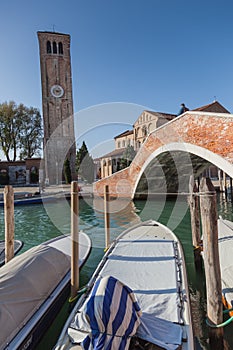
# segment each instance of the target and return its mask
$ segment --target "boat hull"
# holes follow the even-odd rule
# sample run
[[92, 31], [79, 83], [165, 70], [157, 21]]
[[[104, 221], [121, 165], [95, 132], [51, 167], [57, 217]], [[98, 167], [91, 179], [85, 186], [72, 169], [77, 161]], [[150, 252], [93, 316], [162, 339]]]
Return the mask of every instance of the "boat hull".
[[[0, 267], [4, 265], [5, 263], [5, 240], [0, 240]], [[16, 255], [22, 248], [24, 244], [22, 241], [18, 240], [14, 240], [14, 255]]]
[[[179, 339], [175, 339], [180, 342], [180, 345], [183, 350], [194, 350], [194, 343], [188, 286], [184, 256], [181, 244], [175, 235], [166, 227], [157, 222], [151, 220], [135, 226], [127, 230], [116, 239], [110, 247], [100, 263], [88, 285], [88, 291], [92, 290], [99, 278], [108, 278], [108, 276], [112, 276], [132, 290], [135, 295], [142, 312], [142, 324], [146, 324], [146, 328], [149, 329], [149, 333], [143, 333], [139, 326], [137, 333], [140, 339], [156, 344], [158, 349], [162, 349], [168, 337], [172, 343], [172, 337], [179, 333]], [[78, 349], [78, 342], [80, 331], [75, 325], [76, 314], [83, 306], [88, 297], [88, 294], [81, 297], [71, 314], [65, 325], [55, 348], [57, 350], [73, 349]], [[159, 333], [161, 329], [166, 329], [166, 334], [161, 337]], [[156, 322], [156, 327], [151, 327], [152, 322]], [[161, 328], [158, 332], [157, 321]], [[77, 343], [72, 346], [72, 342]], [[173, 334], [171, 338], [169, 333]]]
[[[13, 259], [11, 266], [7, 264], [2, 268], [2, 280], [0, 277], [0, 286], [5, 286], [7, 282], [4, 279], [8, 272], [3, 269], [8, 267], [9, 271], [16, 269], [16, 275], [18, 274], [17, 267], [22, 274], [24, 279], [27, 270], [33, 274], [34, 268], [39, 265], [39, 275], [35, 274], [35, 279], [33, 284], [33, 276], [31, 281], [33, 288], [38, 289], [43, 280], [45, 286], [39, 291], [37, 296], [32, 289], [31, 291], [32, 295], [30, 295], [30, 287], [25, 287], [29, 295], [27, 297], [22, 294], [20, 284], [16, 285], [16, 291], [18, 285], [19, 295], [15, 305], [20, 305], [22, 297], [26, 300], [25, 308], [29, 307], [28, 312], [24, 312], [26, 316], [20, 316], [17, 326], [19, 329], [17, 333], [13, 329], [8, 333], [7, 329], [4, 330], [4, 343], [0, 344], [0, 349], [13, 350], [20, 349], [18, 350], [34, 349], [57, 315], [68, 296], [70, 291], [70, 264], [71, 240], [69, 236], [60, 236], [49, 241], [22, 254], [17, 258]], [[79, 237], [80, 243], [80, 248], [79, 267], [81, 268], [85, 263], [91, 251], [91, 243], [89, 237], [82, 232]], [[51, 286], [46, 287], [52, 276], [48, 271], [52, 271], [54, 275], [57, 275], [58, 282], [51, 290]], [[51, 270], [49, 264], [47, 272], [45, 268], [51, 255], [51, 262], [52, 270]], [[38, 300], [38, 305], [31, 306], [34, 300]], [[14, 276], [9, 280], [9, 284], [14, 283]], [[14, 308], [10, 310], [14, 319]], [[6, 302], [6, 305], [11, 305], [12, 301]], [[4, 316], [5, 310], [3, 306], [2, 311]], [[4, 295], [8, 295], [8, 290], [6, 290]], [[61, 270], [55, 265], [62, 266]], [[65, 260], [58, 264], [58, 260]], [[21, 266], [23, 271], [20, 270], [18, 266]], [[61, 272], [62, 278], [59, 277]], [[14, 334], [13, 338], [10, 334]], [[16, 302], [13, 299], [13, 304]], [[4, 325], [1, 325], [2, 329]]]
[[[220, 264], [222, 284], [222, 298], [224, 306], [229, 309], [232, 309], [233, 305], [232, 301], [233, 299], [232, 282], [233, 268], [233, 264], [232, 260], [231, 253], [233, 246], [233, 222], [220, 218], [218, 220], [218, 234], [219, 252]], [[230, 316], [233, 316], [233, 311], [229, 311]]]

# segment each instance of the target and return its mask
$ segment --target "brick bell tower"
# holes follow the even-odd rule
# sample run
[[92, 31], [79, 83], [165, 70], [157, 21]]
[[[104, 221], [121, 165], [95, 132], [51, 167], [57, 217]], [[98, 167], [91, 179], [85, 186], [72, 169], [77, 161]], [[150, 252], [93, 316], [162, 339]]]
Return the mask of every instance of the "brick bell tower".
[[63, 168], [65, 160], [69, 159], [72, 177], [72, 181], [76, 179], [75, 164], [76, 154], [76, 150], [74, 128], [73, 107], [72, 84], [71, 68], [70, 47], [70, 35], [53, 32], [37, 32], [39, 43], [41, 77], [42, 95], [42, 105], [44, 128], [44, 150], [45, 172], [45, 179], [48, 184], [58, 184], [64, 179]]

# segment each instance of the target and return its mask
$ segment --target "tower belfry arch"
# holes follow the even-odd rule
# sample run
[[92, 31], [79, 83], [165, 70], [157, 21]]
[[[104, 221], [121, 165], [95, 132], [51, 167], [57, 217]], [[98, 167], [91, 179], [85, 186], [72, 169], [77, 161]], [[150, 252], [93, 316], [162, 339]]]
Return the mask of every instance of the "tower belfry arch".
[[74, 127], [73, 108], [72, 77], [71, 68], [70, 45], [70, 35], [53, 32], [42, 32], [37, 32], [39, 43], [41, 77], [42, 97], [42, 106], [44, 129], [44, 153], [45, 177], [48, 183], [53, 184], [59, 183], [62, 179], [64, 160], [69, 159], [71, 171], [73, 181], [76, 177], [75, 166], [76, 151]]

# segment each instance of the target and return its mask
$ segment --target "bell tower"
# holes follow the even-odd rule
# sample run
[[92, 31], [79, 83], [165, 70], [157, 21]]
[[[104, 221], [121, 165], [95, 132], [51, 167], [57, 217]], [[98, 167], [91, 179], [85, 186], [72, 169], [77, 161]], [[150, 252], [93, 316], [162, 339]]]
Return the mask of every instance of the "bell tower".
[[41, 77], [42, 95], [42, 105], [44, 128], [44, 149], [45, 175], [46, 181], [50, 184], [58, 184], [64, 178], [63, 169], [65, 160], [69, 159], [72, 179], [74, 181], [76, 177], [75, 166], [76, 152], [74, 128], [73, 107], [72, 84], [70, 49], [70, 35], [53, 32], [42, 32], [37, 32], [39, 43]]

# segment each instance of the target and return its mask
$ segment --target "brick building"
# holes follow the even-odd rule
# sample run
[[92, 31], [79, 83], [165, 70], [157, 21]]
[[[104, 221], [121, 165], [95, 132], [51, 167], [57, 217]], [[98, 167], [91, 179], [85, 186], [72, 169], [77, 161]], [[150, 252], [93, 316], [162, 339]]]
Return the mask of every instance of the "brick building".
[[[145, 141], [148, 135], [153, 131], [166, 123], [171, 120], [178, 116], [175, 114], [171, 114], [167, 113], [144, 110], [137, 119], [133, 125], [133, 130], [128, 130], [115, 137], [115, 150], [108, 153], [99, 158], [98, 159], [98, 164], [101, 169], [101, 173], [99, 177], [104, 178], [111, 175], [119, 170], [119, 164], [123, 154], [128, 144], [132, 145], [135, 151], [137, 152]], [[214, 102], [197, 108], [192, 110], [193, 111], [211, 112], [218, 113], [231, 113], [217, 101]], [[207, 170], [208, 176], [213, 177], [217, 176], [218, 171], [213, 165]]]
[[21, 186], [37, 184], [37, 186], [39, 182], [39, 178], [43, 175], [40, 174], [43, 160], [40, 158], [33, 158], [29, 159], [9, 162], [5, 161], [0, 161], [0, 185], [4, 186], [8, 184], [16, 186]]

